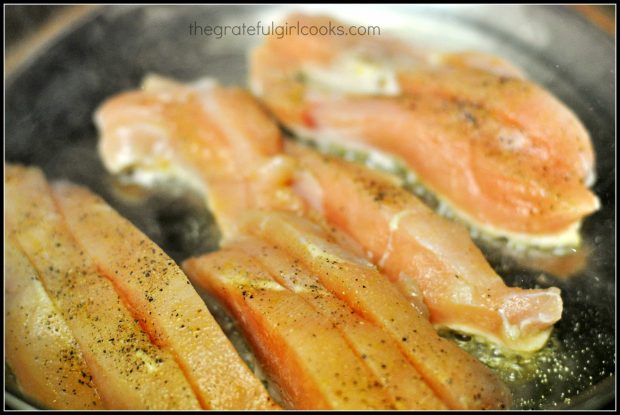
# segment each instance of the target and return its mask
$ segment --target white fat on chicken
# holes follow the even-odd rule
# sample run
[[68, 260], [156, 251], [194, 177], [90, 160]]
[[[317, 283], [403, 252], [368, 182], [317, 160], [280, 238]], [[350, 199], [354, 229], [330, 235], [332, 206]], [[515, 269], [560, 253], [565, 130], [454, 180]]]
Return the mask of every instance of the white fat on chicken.
[[357, 53], [345, 53], [336, 58], [329, 66], [321, 66], [313, 64], [308, 64], [304, 66], [301, 73], [305, 80], [312, 86], [322, 90], [350, 94], [362, 94], [392, 96], [400, 95], [400, 88], [398, 83], [395, 69], [388, 63], [370, 59]]

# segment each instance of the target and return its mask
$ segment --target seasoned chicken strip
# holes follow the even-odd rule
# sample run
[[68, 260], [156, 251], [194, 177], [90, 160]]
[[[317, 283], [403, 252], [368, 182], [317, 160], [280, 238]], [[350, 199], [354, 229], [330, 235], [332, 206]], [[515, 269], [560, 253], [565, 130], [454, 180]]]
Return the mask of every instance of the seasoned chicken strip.
[[114, 288], [112, 283], [99, 273], [96, 265], [75, 239], [68, 228], [52, 197], [51, 191], [40, 169], [7, 166], [5, 183], [6, 199], [5, 211], [8, 234], [14, 237], [38, 273], [48, 294], [76, 339], [104, 405], [111, 409], [200, 409], [199, 403], [190, 385], [171, 354], [160, 349], [152, 343]]
[[[362, 36], [304, 36], [293, 33], [280, 39], [270, 35], [250, 56], [250, 86], [283, 125], [299, 137], [316, 141], [323, 150], [362, 156], [369, 165], [395, 171], [405, 165], [407, 180], [420, 191], [435, 198], [440, 212], [459, 218], [481, 236], [507, 240], [511, 247], [557, 249], [580, 244], [579, 229], [582, 219], [599, 208], [599, 199], [587, 188], [594, 182], [594, 155], [589, 135], [574, 113], [544, 89], [525, 79], [508, 64], [476, 54], [447, 55], [423, 53], [393, 39]], [[294, 14], [285, 19], [287, 23], [314, 26], [341, 23], [327, 17]]]
[[5, 344], [6, 362], [15, 374], [19, 385], [26, 395], [34, 398], [46, 408], [55, 409], [105, 409], [93, 382], [90, 370], [74, 337], [66, 323], [50, 299], [39, 279], [38, 274], [12, 238], [5, 236]]
[[231, 242], [226, 245], [240, 250], [258, 260], [270, 273], [277, 282], [303, 298], [306, 302], [319, 312], [335, 327], [339, 329], [352, 349], [360, 356], [390, 394], [394, 401], [397, 409], [448, 409], [445, 405], [426, 384], [420, 375], [407, 360], [400, 350], [397, 343], [391, 339], [387, 333], [371, 322], [359, 316], [353, 309], [324, 287], [316, 276], [297, 260], [276, 247], [255, 238], [245, 237]]
[[297, 186], [298, 192], [320, 208], [328, 221], [348, 233], [370, 253], [373, 262], [379, 266], [391, 280], [407, 291], [411, 282], [418, 288], [429, 310], [430, 320], [434, 324], [481, 336], [513, 350], [530, 351], [539, 349], [546, 343], [554, 323], [561, 319], [562, 303], [559, 289], [527, 289], [507, 287], [485, 259], [463, 227], [437, 215], [417, 198], [396, 184], [393, 179], [353, 163], [322, 155], [305, 147], [290, 143], [286, 152], [297, 158], [310, 175], [314, 186]]
[[285, 404], [292, 409], [394, 409], [394, 402], [378, 380], [353, 351], [332, 324], [297, 295], [287, 290], [275, 281], [254, 258], [235, 249], [225, 249], [204, 256], [190, 259], [184, 263], [184, 268], [192, 280], [225, 304], [236, 318], [253, 347], [253, 351], [261, 363], [263, 369], [276, 384]]
[[398, 344], [402, 351], [433, 390], [452, 409], [486, 409], [509, 408], [511, 400], [509, 391], [491, 371], [453, 343], [439, 336], [428, 321], [410, 305], [407, 299], [395, 286], [385, 283], [385, 277], [369, 262], [351, 254], [329, 240], [329, 236], [320, 226], [294, 214], [282, 212], [252, 212], [247, 214], [240, 227], [242, 231], [260, 238], [293, 256], [317, 276], [322, 284], [361, 315], [385, 330]]
[[210, 409], [275, 409], [274, 404], [261, 383], [250, 371], [214, 319], [204, 303], [181, 270], [161, 249], [130, 223], [119, 215], [101, 199], [84, 188], [66, 183], [58, 183], [53, 186], [54, 198], [66, 220], [69, 228], [85, 251], [94, 259], [100, 272], [106, 276], [123, 296], [157, 345], [171, 351], [192, 384], [203, 407]]

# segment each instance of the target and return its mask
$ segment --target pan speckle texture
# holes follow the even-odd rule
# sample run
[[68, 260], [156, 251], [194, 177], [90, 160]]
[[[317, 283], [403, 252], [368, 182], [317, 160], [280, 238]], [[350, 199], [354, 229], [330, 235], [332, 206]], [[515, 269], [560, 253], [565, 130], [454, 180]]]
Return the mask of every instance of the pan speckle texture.
[[[555, 285], [561, 288], [565, 309], [548, 346], [536, 355], [518, 359], [500, 356], [496, 352], [463, 336], [453, 336], [455, 341], [478, 356], [501, 375], [512, 389], [516, 408], [597, 408], [614, 398], [615, 352], [615, 169], [614, 61], [615, 47], [612, 39], [566, 8], [539, 6], [473, 6], [469, 7], [393, 6], [321, 6], [310, 11], [324, 11], [350, 22], [376, 25], [421, 45], [454, 50], [472, 49], [497, 53], [525, 69], [531, 79], [545, 86], [576, 112], [591, 133], [597, 157], [597, 182], [594, 189], [601, 199], [602, 209], [584, 222], [583, 235], [590, 250], [584, 269], [567, 279], [533, 268], [497, 248], [481, 246], [507, 284], [527, 287]], [[186, 81], [205, 76], [215, 77], [224, 84], [245, 84], [247, 50], [261, 40], [255, 36], [228, 36], [221, 38], [189, 35], [189, 24], [211, 25], [268, 24], [291, 8], [271, 6], [152, 6], [148, 7], [118, 6], [101, 8], [67, 30], [6, 78], [6, 124], [5, 147], [7, 161], [40, 166], [51, 179], [65, 178], [91, 187], [163, 248], [177, 261], [217, 248], [219, 234], [201, 199], [178, 186], [146, 191], [128, 186], [107, 174], [96, 153], [96, 131], [92, 121], [93, 111], [104, 99], [120, 91], [137, 87], [145, 73], [157, 73]]]

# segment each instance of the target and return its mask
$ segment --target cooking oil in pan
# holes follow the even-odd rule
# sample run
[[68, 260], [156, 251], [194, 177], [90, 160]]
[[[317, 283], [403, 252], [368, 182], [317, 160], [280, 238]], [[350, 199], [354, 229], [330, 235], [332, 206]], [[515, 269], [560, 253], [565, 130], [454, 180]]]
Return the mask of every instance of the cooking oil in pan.
[[539, 351], [528, 353], [515, 353], [481, 339], [448, 330], [440, 330], [439, 334], [454, 341], [462, 348], [476, 357], [483, 363], [492, 369], [506, 384], [510, 389], [513, 395], [513, 408], [520, 409], [560, 408], [571, 405], [572, 397], [596, 383], [593, 376], [585, 373], [588, 369], [586, 365], [591, 362], [583, 357], [592, 352], [589, 347], [585, 346], [578, 350], [568, 350], [563, 345], [556, 330], [552, 335], [546, 345]]

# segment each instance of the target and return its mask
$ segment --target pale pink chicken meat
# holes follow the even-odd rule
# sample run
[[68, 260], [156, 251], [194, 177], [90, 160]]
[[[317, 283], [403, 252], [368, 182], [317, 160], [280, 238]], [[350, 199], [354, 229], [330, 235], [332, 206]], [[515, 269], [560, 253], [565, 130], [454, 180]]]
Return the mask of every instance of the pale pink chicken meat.
[[[508, 241], [512, 246], [557, 249], [578, 245], [580, 222], [599, 208], [599, 201], [589, 188], [594, 180], [594, 155], [589, 135], [575, 114], [546, 90], [523, 77], [521, 72], [505, 61], [485, 54], [468, 53], [444, 54], [417, 50], [404, 43], [386, 36], [304, 36], [293, 34], [283, 37], [270, 36], [250, 54], [250, 82], [253, 91], [266, 105], [279, 122], [299, 137], [317, 142], [327, 151], [358, 151], [382, 160], [382, 168], [393, 169], [393, 158], [403, 162], [415, 183], [440, 201], [441, 210], [465, 222], [481, 236]], [[295, 14], [285, 18], [286, 23], [310, 25], [343, 24], [328, 17]]]
[[[219, 223], [224, 224], [225, 239], [234, 238], [239, 217], [249, 209], [289, 210], [306, 215], [345, 236], [340, 242], [357, 255], [368, 255], [409, 298], [412, 305], [435, 324], [475, 334], [514, 350], [536, 350], [544, 345], [554, 324], [561, 317], [562, 305], [559, 289], [525, 290], [507, 287], [486, 261], [462, 227], [441, 218], [423, 205], [421, 201], [378, 173], [336, 161], [323, 165], [324, 159], [312, 157], [313, 152], [290, 145], [287, 152], [282, 153], [282, 139], [269, 118], [247, 96], [236, 90], [226, 92], [220, 87], [220, 96], [236, 96], [257, 125], [270, 125], [268, 134], [237, 134], [236, 131], [247, 131], [242, 113], [228, 109], [217, 112], [237, 114], [234, 126], [214, 128], [208, 108], [200, 107], [191, 118], [177, 117], [185, 105], [184, 93], [196, 97], [214, 92], [210, 89], [203, 93], [198, 86], [184, 86], [159, 80], [155, 89], [152, 85], [143, 91], [122, 94], [108, 101], [98, 112], [97, 118], [102, 134], [102, 155], [108, 166], [117, 158], [120, 147], [136, 149], [145, 139], [133, 119], [123, 119], [124, 107], [129, 112], [139, 102], [144, 102], [153, 123], [163, 123], [167, 127], [157, 139], [163, 149], [167, 149], [165, 173], [190, 167], [201, 173], [190, 177], [204, 193]], [[375, 176], [386, 193], [398, 194], [397, 203], [378, 196], [358, 184], [373, 182]], [[132, 149], [131, 164], [138, 170], [149, 170], [149, 158]], [[211, 156], [216, 145], [230, 159], [214, 164]], [[219, 142], [195, 141], [192, 137], [217, 135]], [[247, 151], [241, 163], [236, 161], [235, 151]], [[219, 104], [227, 109], [236, 101], [232, 99]], [[198, 151], [199, 146], [208, 146], [209, 152]], [[193, 131], [192, 135], [176, 133], [180, 130]], [[240, 144], [244, 140], [257, 140], [254, 144]], [[399, 232], [390, 230], [395, 225]]]
[[88, 255], [72, 235], [54, 201], [51, 189], [40, 169], [10, 165], [6, 167], [5, 185], [7, 200], [5, 207], [7, 233], [13, 237], [36, 271], [47, 293], [73, 335], [88, 367], [94, 384], [105, 407], [111, 409], [200, 409], [200, 405], [189, 383], [171, 353], [154, 345], [117, 292], [112, 283], [99, 273], [97, 265]]

